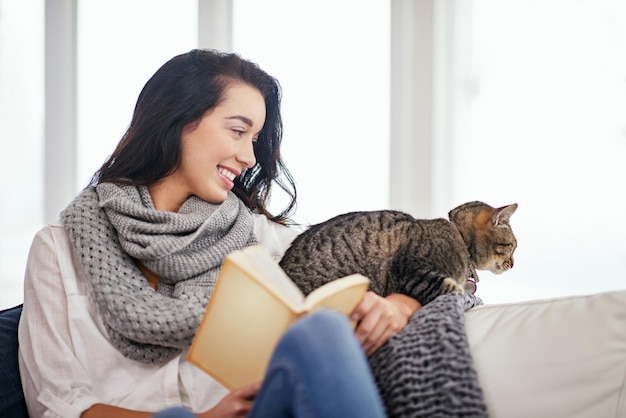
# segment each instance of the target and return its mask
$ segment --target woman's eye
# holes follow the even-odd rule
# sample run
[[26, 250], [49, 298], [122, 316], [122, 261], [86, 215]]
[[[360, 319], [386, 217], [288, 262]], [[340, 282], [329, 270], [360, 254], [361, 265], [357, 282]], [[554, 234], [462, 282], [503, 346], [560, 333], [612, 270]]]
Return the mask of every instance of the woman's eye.
[[238, 136], [242, 136], [245, 132], [244, 130], [237, 129], [233, 129], [233, 133], [234, 131]]

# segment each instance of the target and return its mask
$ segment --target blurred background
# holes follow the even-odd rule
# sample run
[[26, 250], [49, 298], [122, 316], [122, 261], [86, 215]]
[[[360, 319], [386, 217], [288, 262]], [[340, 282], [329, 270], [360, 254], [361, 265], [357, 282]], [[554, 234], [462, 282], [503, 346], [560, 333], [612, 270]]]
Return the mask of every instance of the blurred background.
[[[197, 47], [233, 50], [254, 61], [280, 81], [283, 89], [284, 159], [298, 183], [299, 203], [293, 219], [304, 225], [322, 221], [343, 211], [389, 208], [404, 210], [418, 217], [446, 217], [449, 209], [468, 200], [482, 200], [496, 207], [516, 202], [520, 205], [511, 222], [519, 243], [513, 270], [498, 276], [483, 272], [477, 293], [487, 304], [626, 289], [626, 56], [626, 2], [619, 0], [263, 0], [0, 0], [0, 309], [21, 303], [24, 267], [34, 233], [56, 217], [112, 151], [128, 126], [138, 93], [157, 68], [173, 56]], [[272, 207], [282, 208], [283, 196], [276, 194]]]

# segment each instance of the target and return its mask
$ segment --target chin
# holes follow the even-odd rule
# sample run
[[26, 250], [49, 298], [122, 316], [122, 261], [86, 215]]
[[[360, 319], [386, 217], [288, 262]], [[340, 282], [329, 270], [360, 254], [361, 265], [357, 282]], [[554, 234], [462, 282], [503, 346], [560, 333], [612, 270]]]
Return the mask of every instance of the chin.
[[223, 203], [227, 200], [228, 196], [228, 192], [223, 192], [225, 193], [215, 193], [207, 194], [203, 196], [197, 196], [209, 203], [218, 205]]

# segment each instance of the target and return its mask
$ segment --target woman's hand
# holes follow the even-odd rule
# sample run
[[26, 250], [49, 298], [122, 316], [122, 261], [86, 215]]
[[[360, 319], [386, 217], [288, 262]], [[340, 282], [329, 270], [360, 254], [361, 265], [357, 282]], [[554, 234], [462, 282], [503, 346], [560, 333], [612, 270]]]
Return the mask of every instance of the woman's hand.
[[351, 315], [351, 319], [357, 322], [356, 335], [366, 354], [370, 356], [387, 341], [393, 335], [402, 330], [407, 323], [411, 315], [421, 307], [421, 304], [414, 299], [404, 295], [398, 294], [393, 294], [384, 298], [369, 290], [360, 303], [354, 310]]
[[231, 418], [246, 417], [252, 407], [254, 398], [260, 389], [261, 383], [257, 382], [233, 391], [226, 396], [212, 409], [204, 413], [198, 415], [199, 418]]

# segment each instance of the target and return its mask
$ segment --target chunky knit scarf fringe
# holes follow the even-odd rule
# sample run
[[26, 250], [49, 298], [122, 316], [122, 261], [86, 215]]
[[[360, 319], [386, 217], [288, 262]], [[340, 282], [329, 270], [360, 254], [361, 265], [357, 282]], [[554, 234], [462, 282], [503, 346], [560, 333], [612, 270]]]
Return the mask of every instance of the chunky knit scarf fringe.
[[[214, 286], [221, 263], [228, 253], [256, 243], [251, 213], [235, 195], [230, 192], [226, 201], [219, 205], [210, 204], [194, 196], [188, 198], [177, 213], [156, 210], [146, 187], [141, 187], [102, 183], [95, 188], [91, 187], [84, 189], [61, 214], [61, 222], [68, 231], [79, 263], [89, 284], [90, 295], [97, 307], [112, 344], [126, 357], [145, 364], [164, 364], [190, 345]], [[159, 277], [158, 289], [154, 290], [136, 266], [133, 259], [137, 260]]]

